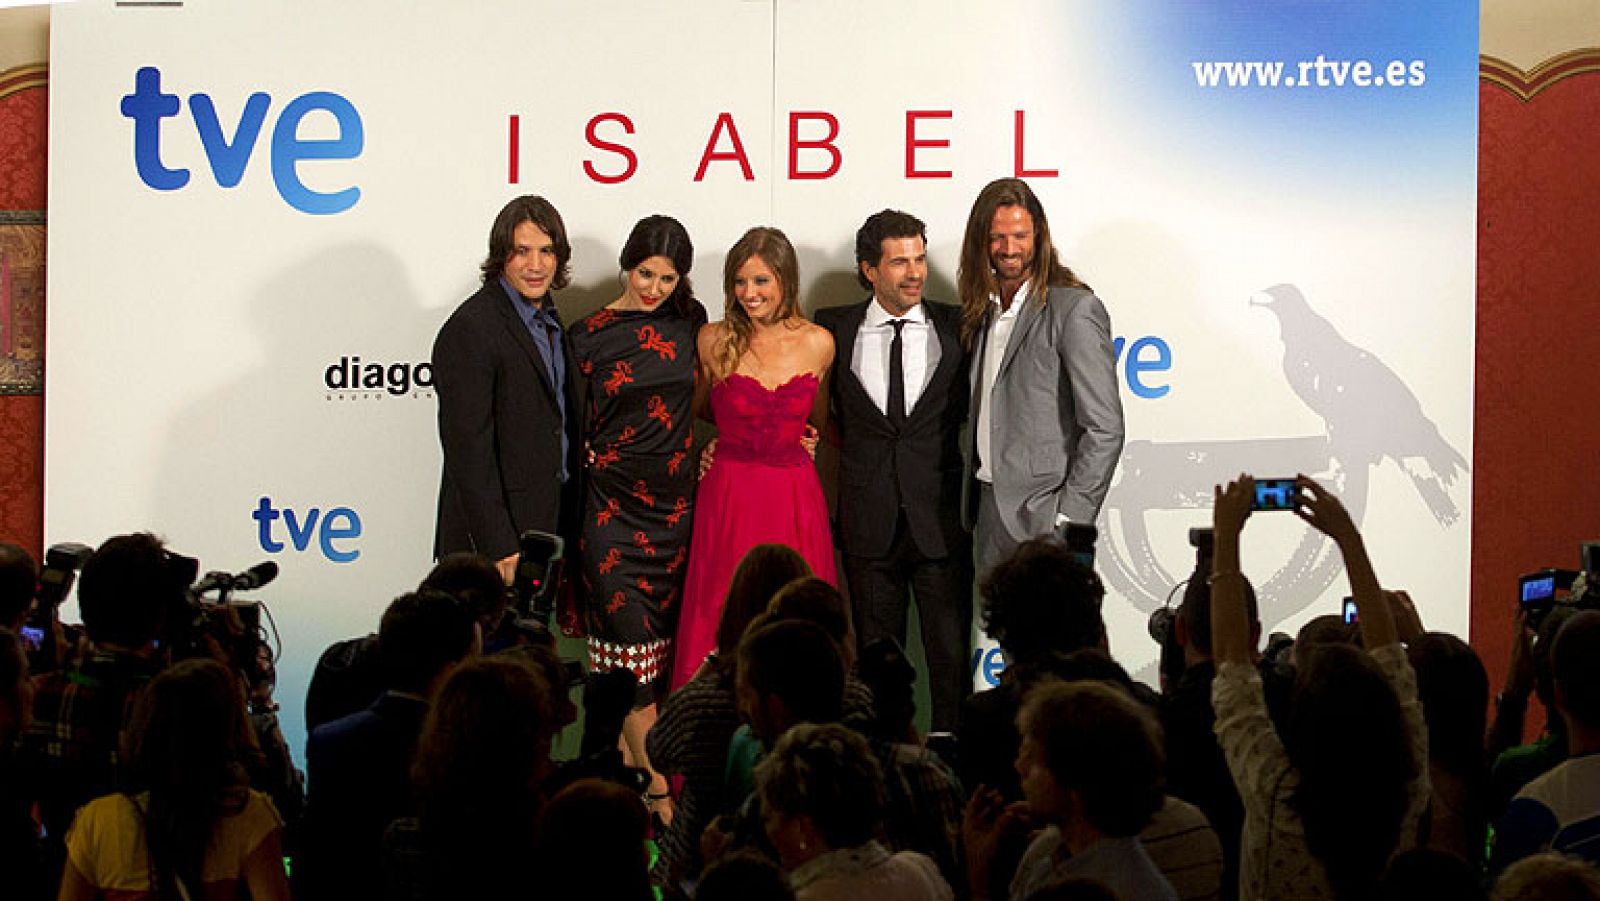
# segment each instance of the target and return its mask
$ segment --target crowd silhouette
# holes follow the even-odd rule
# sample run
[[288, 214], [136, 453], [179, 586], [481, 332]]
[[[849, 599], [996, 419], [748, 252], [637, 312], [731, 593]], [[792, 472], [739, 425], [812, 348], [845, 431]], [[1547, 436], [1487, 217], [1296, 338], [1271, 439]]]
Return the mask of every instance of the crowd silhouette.
[[[1532, 624], [1519, 619], [1517, 652], [1503, 691], [1491, 702], [1488, 675], [1470, 644], [1425, 627], [1407, 593], [1382, 584], [1362, 536], [1333, 491], [1303, 476], [1296, 483], [1295, 512], [1340, 549], [1356, 615], [1353, 622], [1312, 620], [1296, 639], [1264, 641], [1255, 591], [1240, 565], [1254, 481], [1247, 475], [1215, 489], [1212, 541], [1165, 627], [1159, 687], [1131, 680], [1107, 640], [1100, 578], [1057, 539], [1027, 541], [979, 579], [980, 621], [1008, 661], [998, 686], [965, 698], [953, 735], [918, 732], [914, 666], [893, 636], [857, 646], [848, 600], [790, 547], [760, 544], [742, 557], [721, 608], [713, 652], [684, 685], [665, 697], [645, 739], [651, 771], [629, 765], [623, 728], [637, 689], [627, 670], [585, 675], [560, 658], [550, 634], [514, 622], [495, 560], [454, 554], [386, 608], [374, 635], [339, 643], [322, 654], [307, 704], [306, 779], [295, 769], [266, 699], [218, 623], [174, 641], [175, 621], [193, 615], [169, 550], [149, 533], [110, 537], [88, 558], [79, 583], [82, 628], [32, 629], [40, 571], [20, 547], [0, 545], [0, 871], [6, 898], [209, 897], [932, 899], [1600, 898], [1600, 616], [1580, 591]], [[577, 759], [553, 760], [553, 743], [578, 720], [575, 693], [585, 709]], [[1526, 710], [1536, 693], [1549, 717], [1524, 744]], [[674, 803], [651, 804], [666, 780]]]

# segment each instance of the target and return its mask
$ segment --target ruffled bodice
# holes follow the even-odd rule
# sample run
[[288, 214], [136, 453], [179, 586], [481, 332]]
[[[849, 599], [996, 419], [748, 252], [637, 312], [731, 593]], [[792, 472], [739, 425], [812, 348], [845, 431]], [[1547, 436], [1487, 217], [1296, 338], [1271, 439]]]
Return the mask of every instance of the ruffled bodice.
[[811, 373], [802, 373], [770, 390], [753, 377], [735, 373], [712, 387], [709, 400], [718, 435], [714, 458], [760, 463], [772, 466], [810, 465], [812, 460], [799, 442], [819, 386], [819, 379]]

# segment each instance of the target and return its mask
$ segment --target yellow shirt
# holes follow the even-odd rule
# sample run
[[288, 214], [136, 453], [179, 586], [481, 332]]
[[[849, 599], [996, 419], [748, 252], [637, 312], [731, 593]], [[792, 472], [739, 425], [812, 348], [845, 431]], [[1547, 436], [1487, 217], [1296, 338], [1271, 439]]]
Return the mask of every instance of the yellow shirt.
[[[141, 899], [151, 896], [146, 842], [140, 805], [147, 802], [148, 795], [140, 795], [137, 802], [123, 794], [112, 794], [93, 800], [80, 809], [66, 837], [69, 861], [89, 882], [115, 899]], [[238, 813], [222, 817], [217, 823], [202, 866], [203, 891], [196, 898], [236, 898], [242, 866], [251, 853], [284, 824], [268, 795], [251, 789], [245, 805]]]

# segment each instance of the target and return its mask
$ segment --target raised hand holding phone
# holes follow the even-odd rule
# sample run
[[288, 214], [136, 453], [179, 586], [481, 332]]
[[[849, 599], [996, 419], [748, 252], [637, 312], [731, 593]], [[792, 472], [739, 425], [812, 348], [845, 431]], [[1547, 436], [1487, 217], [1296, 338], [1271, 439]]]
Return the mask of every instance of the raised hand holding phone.
[[1382, 592], [1360, 533], [1346, 509], [1333, 492], [1301, 473], [1296, 480], [1299, 497], [1295, 512], [1298, 517], [1333, 540], [1340, 549], [1356, 608], [1364, 645], [1370, 650], [1398, 642], [1394, 613]]
[[1296, 478], [1270, 478], [1253, 480], [1254, 490], [1251, 509], [1261, 511], [1278, 511], [1295, 509], [1298, 501], [1298, 484]]
[[1306, 476], [1300, 475], [1294, 480], [1298, 490], [1295, 511], [1296, 515], [1313, 527], [1341, 544], [1351, 538], [1359, 538], [1358, 533], [1346, 509], [1336, 496], [1323, 486]]
[[1252, 510], [1255, 496], [1255, 481], [1249, 474], [1241, 474], [1235, 481], [1214, 487], [1212, 572], [1208, 579], [1212, 587], [1212, 630], [1213, 654], [1218, 664], [1249, 662], [1251, 653], [1242, 574], [1240, 568], [1239, 535]]
[[1225, 486], [1214, 486], [1213, 526], [1217, 537], [1227, 534], [1236, 536], [1240, 532], [1254, 509], [1255, 483], [1253, 476], [1242, 474], [1236, 479]]

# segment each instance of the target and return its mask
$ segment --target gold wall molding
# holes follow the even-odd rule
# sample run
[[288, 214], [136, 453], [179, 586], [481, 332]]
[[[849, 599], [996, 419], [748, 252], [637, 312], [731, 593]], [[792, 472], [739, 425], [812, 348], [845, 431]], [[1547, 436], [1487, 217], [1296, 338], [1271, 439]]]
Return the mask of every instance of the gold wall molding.
[[1583, 74], [1600, 72], [1600, 46], [1569, 51], [1544, 60], [1526, 71], [1511, 62], [1486, 54], [1480, 56], [1480, 80], [1497, 85], [1525, 103], [1540, 92], [1554, 84], [1567, 78]]
[[48, 65], [41, 63], [13, 67], [0, 72], [0, 99], [24, 90], [46, 87], [48, 83]]

